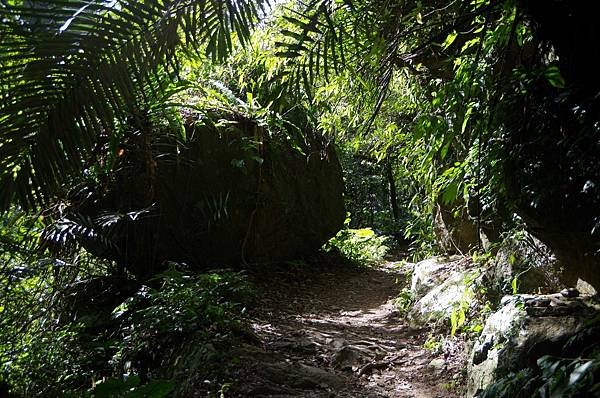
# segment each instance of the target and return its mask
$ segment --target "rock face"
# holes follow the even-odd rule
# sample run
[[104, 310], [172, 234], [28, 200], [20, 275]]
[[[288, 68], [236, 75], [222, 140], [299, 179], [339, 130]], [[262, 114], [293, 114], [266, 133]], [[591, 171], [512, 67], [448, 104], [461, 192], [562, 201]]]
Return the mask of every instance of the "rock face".
[[[499, 249], [488, 271], [491, 282], [501, 290], [503, 294], [511, 294], [514, 286], [517, 293], [532, 294], [542, 292], [556, 292], [564, 287], [562, 276], [563, 268], [555, 256], [546, 245], [527, 232], [523, 232], [522, 238], [508, 241]], [[514, 278], [515, 285], [511, 286]]]
[[195, 267], [218, 266], [234, 266], [244, 262], [276, 261], [294, 258], [315, 251], [342, 227], [345, 216], [342, 197], [343, 187], [341, 168], [333, 148], [317, 135], [307, 133], [303, 141], [294, 140], [284, 131], [270, 132], [253, 121], [229, 116], [231, 120], [221, 121], [218, 127], [208, 122], [187, 125], [188, 142], [181, 144], [173, 142], [153, 143], [153, 149], [161, 155], [144, 158], [144, 151], [125, 151], [123, 164], [106, 193], [82, 206], [83, 212], [96, 219], [102, 212], [129, 214], [140, 209], [149, 209], [138, 217], [130, 217], [113, 239], [111, 255], [138, 276], [152, 275], [164, 260], [183, 262]]
[[414, 303], [407, 316], [414, 326], [437, 325], [450, 319], [452, 312], [462, 305], [467, 307], [471, 304], [473, 282], [480, 275], [480, 269], [472, 267], [468, 258], [457, 256], [446, 257], [440, 256], [419, 262], [414, 267], [411, 286], [411, 292]]
[[599, 314], [600, 306], [592, 297], [576, 295], [574, 290], [565, 290], [562, 294], [542, 295], [527, 295], [505, 296], [502, 301], [502, 308], [489, 317], [481, 335], [477, 340], [472, 350], [468, 367], [469, 378], [467, 396], [475, 396], [496, 380], [518, 370], [535, 366], [537, 360], [544, 355], [558, 355], [568, 339], [585, 328], [586, 323], [594, 316]]
[[438, 243], [446, 253], [466, 253], [478, 244], [478, 233], [476, 224], [468, 217], [466, 210], [461, 211], [459, 215], [455, 216], [452, 206], [446, 205], [440, 202], [434, 207], [434, 232]]
[[[600, 53], [592, 48], [600, 46], [598, 24], [590, 16], [591, 2], [564, 2], [560, 1], [540, 2], [520, 0], [524, 12], [532, 21], [537, 38], [551, 44], [557, 60], [555, 65], [561, 72], [569, 88], [569, 95], [543, 88], [548, 83], [540, 80], [525, 94], [503, 102], [508, 106], [503, 112], [513, 121], [506, 143], [508, 161], [505, 167], [507, 193], [517, 212], [527, 225], [528, 230], [551, 248], [565, 265], [569, 284], [574, 285], [579, 277], [600, 289], [600, 198], [600, 141], [598, 137], [598, 105], [596, 96], [600, 87], [600, 77], [593, 66]], [[561, 24], [566, 14], [570, 21]]]

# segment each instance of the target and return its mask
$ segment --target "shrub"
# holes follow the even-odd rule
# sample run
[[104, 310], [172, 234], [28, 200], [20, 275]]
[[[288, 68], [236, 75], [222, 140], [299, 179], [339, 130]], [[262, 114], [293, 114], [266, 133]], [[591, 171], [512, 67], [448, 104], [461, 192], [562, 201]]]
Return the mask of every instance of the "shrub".
[[[342, 230], [325, 245], [326, 249], [336, 248], [347, 258], [353, 262], [360, 264], [373, 264], [383, 260], [389, 249], [387, 245], [388, 238], [386, 237], [377, 235], [371, 228], [351, 229], [346, 227]], [[346, 225], [348, 224], [348, 219]]]

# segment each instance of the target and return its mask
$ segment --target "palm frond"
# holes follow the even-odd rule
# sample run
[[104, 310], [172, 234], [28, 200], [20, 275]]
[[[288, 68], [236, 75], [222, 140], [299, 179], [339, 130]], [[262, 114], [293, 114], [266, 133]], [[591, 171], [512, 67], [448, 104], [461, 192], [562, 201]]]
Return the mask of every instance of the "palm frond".
[[356, 64], [359, 58], [368, 48], [373, 46], [375, 42], [371, 31], [362, 29], [356, 29], [365, 9], [355, 9], [349, 1], [343, 3], [333, 2], [326, 0], [313, 0], [306, 4], [285, 10], [282, 19], [286, 21], [288, 27], [281, 29], [282, 40], [275, 43], [278, 49], [277, 55], [290, 60], [289, 67], [286, 71], [286, 78], [291, 82], [304, 85], [307, 92], [310, 93], [310, 88], [318, 77], [323, 77], [326, 81], [332, 73], [337, 73], [348, 64]]
[[[317, 77], [323, 77], [326, 81], [331, 74], [347, 68], [358, 72], [361, 78], [374, 82], [379, 90], [376, 109], [381, 106], [395, 69], [404, 68], [413, 73], [422, 73], [417, 69], [420, 65], [430, 72], [437, 68], [448, 68], [448, 63], [444, 63], [458, 52], [480, 22], [479, 18], [492, 8], [502, 8], [503, 2], [480, 2], [472, 4], [468, 2], [431, 0], [427, 1], [406, 1], [390, 0], [382, 1], [348, 0], [341, 2], [332, 2], [328, 0], [313, 0], [296, 7], [286, 9], [283, 17], [290, 26], [280, 29], [283, 39], [277, 43], [279, 56], [290, 61], [286, 73], [290, 81], [303, 84], [307, 92], [311, 90]], [[461, 38], [452, 46], [442, 45], [450, 33], [457, 31]]]
[[61, 185], [68, 183], [73, 174], [82, 170], [100, 136], [107, 136], [112, 154], [118, 148], [120, 127], [136, 123], [144, 112], [156, 107], [163, 101], [166, 88], [176, 79], [179, 68], [178, 49], [205, 54], [215, 59], [224, 58], [233, 46], [231, 37], [234, 32], [242, 43], [247, 41], [254, 23], [264, 9], [265, 0], [148, 0], [144, 1], [122, 0], [52, 0], [38, 2], [26, 1], [0, 4], [0, 100], [0, 211], [6, 210], [15, 200], [29, 210], [49, 202]]
[[42, 232], [40, 238], [40, 249], [48, 249], [55, 254], [72, 254], [84, 246], [96, 254], [118, 253], [118, 246], [115, 242], [123, 237], [126, 224], [148, 217], [153, 217], [152, 213], [155, 209], [154, 204], [145, 208], [124, 213], [109, 211], [101, 211], [98, 216], [93, 218], [78, 212], [71, 212], [62, 216], [56, 221], [48, 225]]

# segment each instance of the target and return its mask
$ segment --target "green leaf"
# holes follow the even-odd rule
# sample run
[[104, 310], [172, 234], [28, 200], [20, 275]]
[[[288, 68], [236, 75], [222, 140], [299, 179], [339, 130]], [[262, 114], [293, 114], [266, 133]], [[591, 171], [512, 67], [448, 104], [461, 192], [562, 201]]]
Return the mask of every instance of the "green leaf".
[[352, 232], [354, 232], [356, 236], [363, 238], [369, 238], [374, 236], [375, 235], [374, 231], [370, 228], [364, 228], [360, 229], [352, 230]]
[[[467, 51], [469, 49], [479, 44], [480, 40], [480, 37], [476, 37], [472, 39], [465, 42], [465, 43], [461, 49], [461, 53], [463, 53]], [[459, 60], [461, 58], [457, 58], [455, 61], [455, 62]]]
[[458, 196], [459, 188], [459, 182], [455, 181], [451, 183], [450, 183], [443, 192], [442, 197], [442, 202], [445, 204], [450, 204], [455, 202]]
[[458, 35], [455, 29], [453, 32], [448, 35], [442, 45], [442, 48], [445, 49], [449, 48], [452, 45], [456, 39]]
[[564, 88], [565, 86], [565, 81], [560, 72], [560, 69], [556, 66], [553, 65], [546, 68], [544, 72], [544, 76], [547, 80], [553, 87], [560, 88]]
[[573, 385], [577, 383], [588, 374], [591, 369], [593, 369], [594, 362], [593, 360], [589, 360], [579, 364], [578, 364], [572, 372], [569, 378], [569, 385]]
[[462, 326], [465, 322], [466, 318], [466, 315], [464, 310], [460, 309], [458, 312], [458, 316], [457, 325], [458, 327]]
[[472, 114], [473, 110], [473, 105], [471, 104], [469, 104], [465, 113], [461, 127], [461, 134], [463, 134], [465, 132], [469, 122], [469, 120]]
[[457, 330], [458, 324], [458, 316], [457, 311], [458, 310], [454, 309], [453, 310], [450, 317], [451, 329], [451, 336], [454, 336]]

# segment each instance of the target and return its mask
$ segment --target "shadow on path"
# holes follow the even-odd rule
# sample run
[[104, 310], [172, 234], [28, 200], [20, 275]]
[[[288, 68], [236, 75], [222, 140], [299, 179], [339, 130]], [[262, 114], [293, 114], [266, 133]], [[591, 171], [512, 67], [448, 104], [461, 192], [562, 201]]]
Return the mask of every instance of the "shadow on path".
[[325, 272], [296, 275], [282, 274], [282, 279], [276, 275], [257, 284], [263, 293], [252, 319], [252, 327], [260, 342], [257, 346], [248, 345], [241, 348], [238, 355], [244, 366], [239, 376], [240, 394], [244, 396], [289, 397], [456, 397], [443, 386], [452, 380], [453, 374], [442, 369], [432, 370], [428, 365], [434, 357], [422, 347], [428, 332], [411, 329], [393, 305], [393, 300], [407, 283], [403, 269], [390, 261], [375, 269], [333, 266]]

